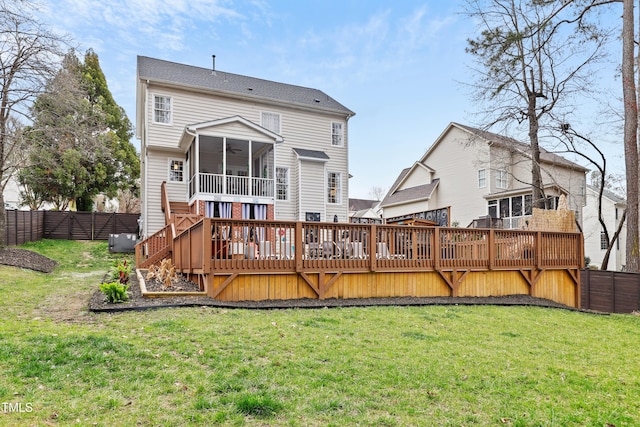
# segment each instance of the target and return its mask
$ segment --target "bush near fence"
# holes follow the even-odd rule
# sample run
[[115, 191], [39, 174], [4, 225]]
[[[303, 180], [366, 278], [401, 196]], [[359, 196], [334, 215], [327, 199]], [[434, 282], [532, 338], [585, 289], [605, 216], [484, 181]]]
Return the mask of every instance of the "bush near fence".
[[40, 240], [44, 238], [49, 239], [72, 240], [108, 240], [110, 234], [132, 233], [137, 235], [139, 214], [84, 212], [52, 211], [29, 211], [7, 210], [5, 220], [5, 239], [7, 245], [20, 245], [27, 242]]

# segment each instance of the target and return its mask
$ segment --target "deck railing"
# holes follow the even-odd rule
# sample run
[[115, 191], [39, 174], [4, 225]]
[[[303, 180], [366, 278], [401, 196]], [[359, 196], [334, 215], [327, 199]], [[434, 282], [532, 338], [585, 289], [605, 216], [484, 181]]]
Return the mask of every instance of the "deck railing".
[[[205, 195], [229, 195], [244, 196], [263, 197], [274, 198], [274, 179], [243, 176], [236, 176], [205, 173], [199, 173], [199, 193]], [[190, 196], [195, 195], [195, 189], [192, 182], [190, 182]]]
[[449, 228], [416, 226], [336, 223], [237, 220], [204, 218], [174, 239], [173, 246], [174, 263], [178, 270], [191, 273], [228, 272], [248, 272], [377, 271], [471, 270], [476, 271], [510, 269], [553, 269], [582, 268], [583, 258], [581, 234], [531, 231]]

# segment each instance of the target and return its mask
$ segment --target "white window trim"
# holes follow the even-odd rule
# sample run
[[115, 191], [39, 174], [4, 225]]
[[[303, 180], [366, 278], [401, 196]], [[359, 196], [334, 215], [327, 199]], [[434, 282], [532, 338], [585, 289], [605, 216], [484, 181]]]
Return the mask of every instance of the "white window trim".
[[[157, 94], [153, 94], [152, 97], [152, 122], [155, 124], [170, 126], [172, 125], [174, 108], [173, 103], [173, 97], [169, 95]], [[156, 121], [156, 98], [158, 97], [169, 98], [169, 122], [162, 122]]]
[[[507, 189], [509, 185], [507, 171], [503, 169], [499, 169], [501, 170], [496, 170], [495, 179], [496, 177], [496, 188], [499, 189]], [[504, 181], [504, 186], [500, 184]]]
[[[332, 121], [331, 124], [331, 145], [337, 147], [342, 147], [344, 146], [345, 134], [344, 130], [345, 126], [343, 122]], [[340, 126], [340, 135], [339, 144], [334, 144], [333, 140], [334, 132], [333, 134], [335, 124], [341, 125]]]
[[[264, 110], [260, 112], [260, 122], [262, 127], [271, 131], [279, 135], [281, 134], [282, 126], [282, 114], [276, 112]], [[266, 114], [271, 114], [277, 116], [278, 116], [278, 129], [276, 130], [270, 128], [264, 125], [264, 119], [263, 115]]]
[[[184, 159], [176, 158], [170, 158], [168, 159], [167, 168], [167, 183], [184, 183], [185, 181], [185, 174], [187, 173], [186, 168], [186, 163]], [[173, 161], [178, 162], [182, 162], [182, 179], [180, 180], [172, 180], [171, 177], [171, 166]]]
[[487, 184], [486, 168], [485, 170], [484, 168], [478, 170], [478, 188], [486, 188]]
[[[290, 168], [288, 167], [276, 167], [276, 192], [275, 196], [277, 201], [284, 202], [289, 201], [290, 199], [290, 193], [291, 189], [290, 184]], [[278, 198], [278, 184], [279, 186], [278, 179], [278, 175], [277, 171], [278, 169], [282, 169], [286, 170], [286, 190], [287, 188], [286, 194], [286, 198], [282, 199]]]
[[[328, 171], [325, 178], [325, 181], [327, 185], [326, 192], [326, 196], [327, 204], [338, 205], [342, 204], [342, 172]], [[330, 189], [329, 185], [328, 178], [332, 174], [338, 175], [336, 181], [337, 185], [336, 200], [335, 202], [329, 202], [329, 193]]]

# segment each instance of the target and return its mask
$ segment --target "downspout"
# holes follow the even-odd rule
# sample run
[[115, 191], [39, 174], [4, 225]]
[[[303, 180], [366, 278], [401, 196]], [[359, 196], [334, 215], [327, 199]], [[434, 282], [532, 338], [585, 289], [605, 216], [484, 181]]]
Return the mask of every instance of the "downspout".
[[[149, 190], [148, 181], [148, 143], [147, 139], [148, 131], [147, 133], [148, 123], [148, 92], [149, 80], [147, 79], [144, 86], [143, 115], [143, 126], [141, 138], [143, 147], [141, 147], [141, 155], [144, 159], [144, 198], [142, 199], [143, 205], [142, 214], [142, 234], [145, 239], [148, 235], [148, 226], [149, 222], [148, 207]], [[144, 153], [142, 152], [142, 148], [144, 149]]]

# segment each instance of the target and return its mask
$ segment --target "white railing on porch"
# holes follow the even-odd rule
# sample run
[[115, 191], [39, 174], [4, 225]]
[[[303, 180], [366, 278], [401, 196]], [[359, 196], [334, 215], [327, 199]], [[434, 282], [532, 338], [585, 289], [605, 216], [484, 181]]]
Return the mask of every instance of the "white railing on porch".
[[[242, 176], [235, 176], [205, 173], [199, 173], [199, 194], [208, 195], [226, 195], [245, 196], [273, 198], [275, 193], [274, 190], [274, 180], [272, 179]], [[190, 196], [195, 195], [195, 189], [192, 182], [190, 185]]]
[[531, 215], [525, 215], [527, 216], [507, 217], [502, 218], [503, 224], [503, 229], [526, 229], [528, 223], [532, 217]]

